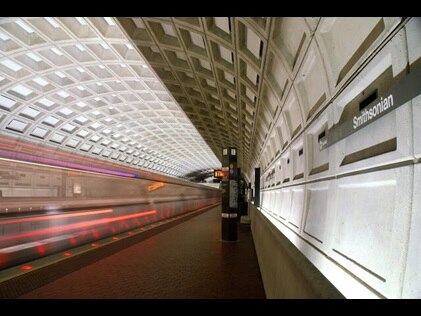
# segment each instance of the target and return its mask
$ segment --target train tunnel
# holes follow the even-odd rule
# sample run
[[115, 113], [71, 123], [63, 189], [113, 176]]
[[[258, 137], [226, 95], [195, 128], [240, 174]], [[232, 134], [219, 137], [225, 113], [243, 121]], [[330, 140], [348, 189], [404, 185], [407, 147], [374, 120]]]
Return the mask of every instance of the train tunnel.
[[[421, 116], [421, 17], [0, 17], [0, 296], [11, 297], [11, 284], [23, 276], [49, 271], [47, 267], [31, 269], [55, 256], [69, 257], [79, 249], [94, 248], [106, 241], [102, 249], [115, 247], [122, 235], [134, 241], [142, 234], [148, 237], [126, 247], [140, 247], [146, 256], [137, 258], [139, 267], [155, 260], [157, 266], [168, 260], [173, 270], [194, 274], [195, 267], [188, 265], [202, 255], [204, 263], [196, 262], [199, 267], [213, 266], [196, 291], [202, 297], [285, 298], [421, 298], [421, 262], [416, 245], [421, 236]], [[196, 250], [211, 244], [202, 237], [213, 222], [219, 234], [222, 190], [212, 177], [213, 170], [225, 167], [223, 148], [235, 148], [238, 167], [248, 195], [245, 223], [238, 223], [241, 237], [239, 243], [225, 244], [209, 232], [214, 246], [206, 251]], [[127, 295], [131, 297], [161, 298], [152, 283], [149, 292]], [[218, 290], [218, 284], [249, 282], [226, 290]], [[37, 289], [21, 286], [15, 297]], [[148, 255], [162, 244], [163, 257]], [[192, 298], [174, 290], [167, 297]], [[193, 251], [188, 261], [184, 252], [179, 246]], [[101, 250], [104, 257], [112, 258], [111, 250]], [[84, 251], [93, 263], [95, 251]], [[186, 276], [185, 289], [194, 282]], [[180, 244], [165, 244], [180, 238]], [[225, 270], [231, 264], [237, 272]], [[116, 294], [110, 288], [106, 298]]]

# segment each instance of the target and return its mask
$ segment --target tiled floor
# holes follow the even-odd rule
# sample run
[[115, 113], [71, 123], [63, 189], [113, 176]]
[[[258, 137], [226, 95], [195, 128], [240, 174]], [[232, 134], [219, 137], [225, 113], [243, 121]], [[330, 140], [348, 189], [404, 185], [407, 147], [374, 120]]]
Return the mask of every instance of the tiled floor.
[[239, 242], [233, 243], [224, 243], [220, 241], [221, 229], [220, 205], [206, 212], [130, 247], [82, 268], [33, 291], [21, 296], [21, 298], [163, 298], [265, 298], [263, 286], [249, 226], [239, 225]]

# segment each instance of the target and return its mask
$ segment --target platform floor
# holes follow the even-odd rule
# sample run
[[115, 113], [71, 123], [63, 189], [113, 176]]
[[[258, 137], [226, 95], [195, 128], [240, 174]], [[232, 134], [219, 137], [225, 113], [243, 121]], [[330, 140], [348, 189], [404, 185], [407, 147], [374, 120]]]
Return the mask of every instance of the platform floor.
[[41, 298], [45, 299], [60, 298], [103, 298], [107, 299], [120, 298], [150, 299], [165, 298], [180, 298], [184, 299], [209, 298], [233, 298], [238, 299], [265, 298], [263, 286], [249, 225], [240, 224], [238, 233], [239, 241], [235, 243], [227, 243], [221, 242], [220, 205], [121, 251], [95, 262], [37, 289], [27, 293], [19, 298]]

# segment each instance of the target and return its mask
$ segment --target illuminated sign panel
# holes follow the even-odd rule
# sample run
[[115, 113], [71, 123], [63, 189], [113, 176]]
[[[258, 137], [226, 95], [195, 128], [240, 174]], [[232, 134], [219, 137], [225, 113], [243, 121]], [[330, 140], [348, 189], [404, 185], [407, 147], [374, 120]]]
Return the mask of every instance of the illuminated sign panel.
[[162, 182], [157, 182], [153, 184], [152, 184], [147, 187], [147, 189], [150, 193], [150, 191], [154, 191], [164, 186], [164, 183]]
[[222, 178], [223, 176], [223, 171], [220, 169], [214, 169], [214, 177], [217, 178]]

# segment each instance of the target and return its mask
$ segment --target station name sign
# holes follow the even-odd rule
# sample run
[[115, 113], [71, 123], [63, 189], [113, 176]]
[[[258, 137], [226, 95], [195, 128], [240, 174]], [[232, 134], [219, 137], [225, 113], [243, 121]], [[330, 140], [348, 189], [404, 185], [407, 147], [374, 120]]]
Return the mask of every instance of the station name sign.
[[381, 97], [379, 102], [377, 104], [375, 103], [371, 106], [367, 108], [362, 110], [358, 116], [354, 116], [353, 119], [353, 128], [354, 130], [359, 127], [363, 125], [369, 124], [371, 120], [373, 120], [377, 115], [381, 115], [382, 113], [386, 111], [386, 112], [393, 107], [394, 103], [393, 100], [393, 96], [394, 95], [390, 94], [385, 98]]
[[374, 100], [357, 114], [353, 116], [352, 120], [347, 121], [339, 125], [333, 127], [329, 132], [327, 136], [327, 141], [321, 149], [323, 149], [345, 138], [364, 127], [411, 100], [421, 94], [421, 67], [418, 67], [393, 86], [381, 96]]

